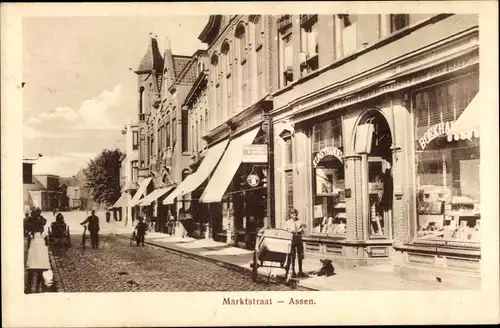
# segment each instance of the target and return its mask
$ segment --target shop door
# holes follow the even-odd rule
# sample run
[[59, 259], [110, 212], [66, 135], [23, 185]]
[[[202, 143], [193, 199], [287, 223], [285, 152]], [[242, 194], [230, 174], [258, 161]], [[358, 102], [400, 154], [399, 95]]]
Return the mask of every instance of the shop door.
[[368, 239], [391, 238], [393, 186], [392, 175], [392, 138], [390, 129], [386, 119], [382, 114], [377, 111], [373, 111], [362, 122], [365, 126], [370, 124], [366, 150], [363, 157], [363, 182], [365, 190], [364, 195], [364, 207], [366, 211]]

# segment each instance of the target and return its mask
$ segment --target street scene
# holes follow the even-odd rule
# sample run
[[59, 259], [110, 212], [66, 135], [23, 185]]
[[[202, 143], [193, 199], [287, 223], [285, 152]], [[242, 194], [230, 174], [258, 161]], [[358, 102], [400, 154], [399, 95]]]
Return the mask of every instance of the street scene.
[[476, 290], [481, 287], [480, 137], [479, 125], [481, 92], [479, 86], [479, 22], [477, 14], [334, 14], [321, 14], [162, 16], [142, 20], [129, 17], [33, 17], [23, 21], [23, 143], [23, 207], [18, 214], [24, 217], [25, 293], [124, 292], [302, 291], [392, 290]]

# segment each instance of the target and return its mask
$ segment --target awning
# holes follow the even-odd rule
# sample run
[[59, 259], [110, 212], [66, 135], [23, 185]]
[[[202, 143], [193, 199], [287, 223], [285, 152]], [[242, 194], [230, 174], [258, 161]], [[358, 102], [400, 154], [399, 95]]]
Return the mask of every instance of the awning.
[[226, 190], [238, 169], [243, 159], [243, 150], [244, 146], [252, 144], [260, 128], [259, 126], [230, 141], [229, 145], [214, 173], [210, 180], [201, 197], [199, 202], [207, 203], [220, 202]]
[[132, 207], [138, 205], [139, 202], [141, 198], [146, 191], [147, 187], [152, 179], [152, 177], [148, 177], [141, 182], [138, 190], [132, 199], [129, 205]]
[[470, 139], [473, 137], [479, 138], [480, 134], [480, 125], [479, 121], [481, 113], [480, 98], [480, 92], [478, 92], [450, 129], [447, 133], [447, 137], [448, 141], [464, 139]]
[[159, 198], [164, 195], [172, 189], [175, 187], [171, 186], [169, 187], [165, 187], [156, 189], [152, 192], [139, 201], [138, 205], [143, 206], [149, 205], [154, 201], [155, 201]]
[[125, 205], [126, 205], [127, 193], [123, 192], [120, 197], [113, 205], [109, 207], [110, 209], [115, 208], [119, 208]]
[[212, 172], [219, 161], [229, 141], [230, 140], [225, 140], [221, 142], [208, 149], [206, 154], [202, 162], [196, 171], [185, 178], [170, 195], [167, 196], [163, 202], [163, 204], [173, 204], [174, 199], [183, 195], [189, 193], [199, 187], [209, 176]]

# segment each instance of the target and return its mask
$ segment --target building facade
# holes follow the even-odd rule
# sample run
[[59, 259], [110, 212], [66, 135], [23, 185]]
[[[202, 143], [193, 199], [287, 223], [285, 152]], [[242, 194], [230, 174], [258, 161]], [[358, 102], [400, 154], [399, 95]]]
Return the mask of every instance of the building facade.
[[64, 198], [66, 194], [66, 189], [64, 186], [60, 186], [59, 177], [60, 176], [44, 174], [42, 175], [33, 175], [31, 183], [23, 184], [23, 196], [25, 211], [38, 207], [43, 211], [63, 210], [65, 205]]
[[81, 191], [82, 187], [82, 182], [74, 176], [72, 177], [61, 177], [59, 186], [63, 192], [60, 210], [80, 210], [84, 209], [85, 202]]
[[304, 240], [308, 251], [321, 253], [346, 266], [380, 263], [393, 263], [398, 273], [432, 279], [459, 276], [467, 283], [478, 284], [480, 256], [479, 165], [479, 126], [477, 118], [479, 92], [478, 15], [342, 15], [283, 15], [278, 17], [279, 89], [273, 93], [274, 107], [271, 113], [273, 119], [276, 226], [282, 228], [290, 207], [297, 208], [308, 229]]

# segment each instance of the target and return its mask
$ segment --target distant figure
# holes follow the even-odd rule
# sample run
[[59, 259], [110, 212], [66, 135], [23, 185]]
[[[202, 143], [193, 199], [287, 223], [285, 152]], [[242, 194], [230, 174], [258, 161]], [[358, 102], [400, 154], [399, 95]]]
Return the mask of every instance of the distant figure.
[[23, 223], [24, 237], [28, 237], [28, 222], [30, 218], [30, 216], [28, 212], [27, 213], [26, 211], [25, 216], [23, 220]]
[[138, 217], [138, 221], [139, 221], [135, 228], [136, 234], [136, 242], [137, 246], [144, 246], [145, 239], [145, 235], [148, 228], [148, 225], [145, 223], [143, 218], [142, 217]]
[[90, 216], [84, 221], [80, 224], [83, 225], [88, 224], [88, 228], [90, 235], [92, 248], [98, 248], [99, 242], [99, 236], [98, 234], [100, 229], [99, 224], [99, 219], [95, 214], [95, 210], [92, 210]]
[[108, 210], [106, 213], [106, 222], [109, 224], [111, 216], [110, 212]]

